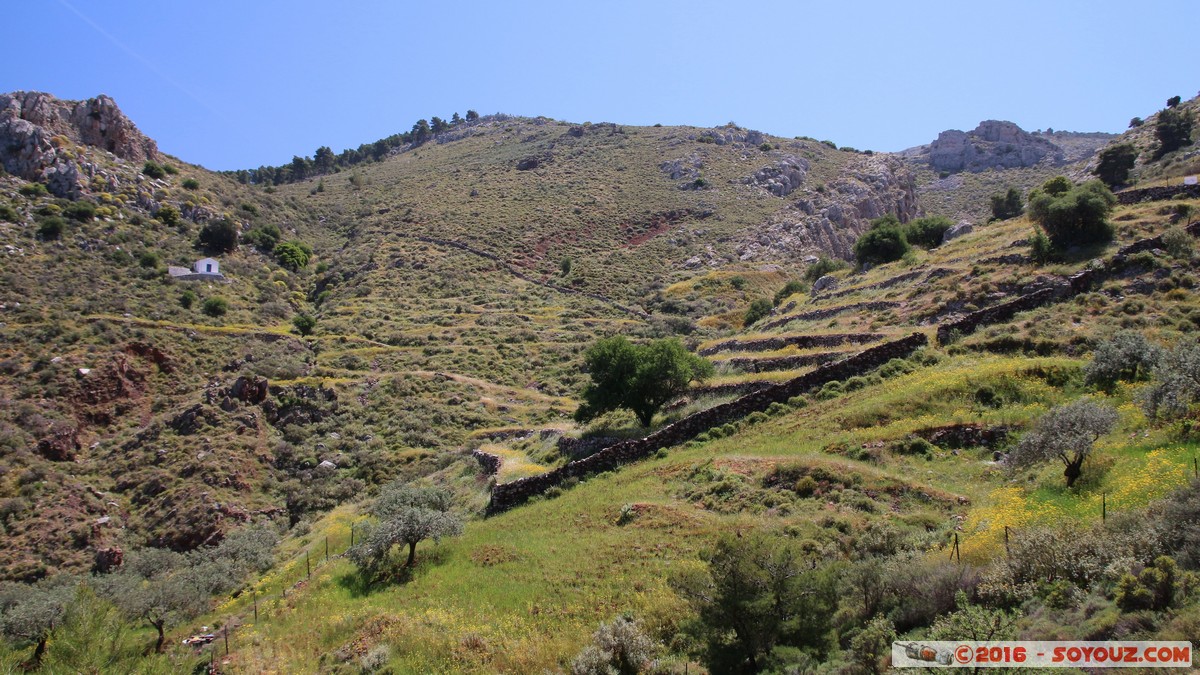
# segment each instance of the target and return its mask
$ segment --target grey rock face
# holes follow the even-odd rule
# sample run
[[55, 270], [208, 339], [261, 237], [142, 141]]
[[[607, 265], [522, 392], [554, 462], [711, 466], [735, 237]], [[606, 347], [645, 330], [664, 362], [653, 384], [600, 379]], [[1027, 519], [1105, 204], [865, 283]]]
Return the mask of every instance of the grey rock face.
[[968, 132], [953, 130], [944, 131], [928, 148], [928, 162], [933, 169], [952, 173], [961, 171], [980, 172], [988, 169], [1030, 167], [1046, 160], [1057, 165], [1064, 163], [1065, 155], [1063, 149], [1046, 138], [1028, 133], [1012, 122], [989, 120], [981, 123], [975, 130]]
[[813, 285], [810, 294], [814, 296], [820, 292], [828, 290], [833, 290], [837, 288], [838, 284], [837, 278], [830, 275], [824, 275], [816, 280]]
[[48, 94], [37, 92], [15, 92], [10, 94], [0, 94], [0, 162], [5, 170], [24, 179], [43, 182], [56, 195], [73, 198], [78, 196], [83, 176], [79, 166], [67, 147], [71, 144], [92, 146], [105, 150], [122, 159], [134, 162], [156, 159], [158, 153], [156, 143], [142, 134], [132, 122], [124, 116], [111, 98], [102, 95], [86, 101], [61, 101]]
[[945, 243], [974, 231], [974, 226], [970, 223], [966, 221], [960, 221], [960, 222], [946, 230], [943, 236], [943, 243]]
[[761, 169], [748, 178], [743, 179], [743, 183], [755, 185], [763, 188], [776, 196], [784, 197], [792, 193], [801, 186], [806, 177], [809, 166], [808, 161], [802, 158], [788, 157], [775, 164]]

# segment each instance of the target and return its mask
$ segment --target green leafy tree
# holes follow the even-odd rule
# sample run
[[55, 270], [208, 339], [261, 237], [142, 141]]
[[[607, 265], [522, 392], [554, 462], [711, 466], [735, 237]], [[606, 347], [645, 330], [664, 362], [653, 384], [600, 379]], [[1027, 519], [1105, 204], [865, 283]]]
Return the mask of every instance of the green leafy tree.
[[316, 323], [316, 319], [310, 315], [305, 313], [301, 313], [293, 318], [293, 325], [301, 335], [306, 336], [311, 334], [315, 327]]
[[684, 391], [691, 381], [700, 381], [712, 375], [713, 367], [708, 361], [691, 353], [676, 339], [659, 340], [643, 345], [635, 345], [621, 335], [597, 341], [585, 353], [585, 368], [592, 378], [582, 392], [583, 402], [575, 414], [577, 420], [586, 421], [612, 410], [623, 408], [632, 410], [643, 426], [649, 426], [655, 413], [666, 403]]
[[1135, 116], [1130, 120], [1129, 124], [1129, 128], [1134, 128], [1142, 126], [1144, 124], [1144, 120], [1140, 117]]
[[40, 665], [45, 654], [51, 633], [61, 623], [76, 592], [78, 581], [68, 575], [60, 575], [41, 581], [34, 585], [11, 583], [0, 585], [0, 634], [19, 644], [31, 644], [35, 646], [32, 661], [34, 666]]
[[834, 259], [822, 254], [815, 263], [812, 264], [805, 270], [804, 279], [809, 282], [814, 282], [821, 277], [846, 268], [848, 265], [845, 261], [838, 259]]
[[450, 124], [439, 117], [435, 116], [430, 119], [430, 127], [433, 134], [442, 133], [450, 128]]
[[757, 533], [746, 536], [725, 535], [719, 539], [704, 568], [686, 567], [669, 579], [670, 586], [697, 612], [700, 630], [707, 647], [706, 664], [713, 673], [754, 673], [770, 666], [772, 653], [782, 646], [821, 648], [830, 627], [829, 618], [836, 608], [836, 586], [831, 569], [813, 569], [803, 558], [794, 542]]
[[1045, 231], [1056, 250], [1063, 251], [1072, 246], [1081, 246], [1111, 241], [1115, 230], [1107, 219], [1117, 199], [1102, 182], [1094, 180], [1074, 187], [1066, 178], [1060, 176], [1051, 180], [1031, 193], [1029, 203], [1030, 215]]
[[875, 265], [900, 260], [911, 248], [906, 238], [904, 229], [895, 216], [889, 215], [872, 221], [871, 228], [856, 240], [853, 249], [856, 259], [860, 265]]
[[293, 271], [301, 269], [307, 266], [312, 254], [312, 250], [310, 246], [304, 242], [295, 240], [276, 245], [274, 252], [281, 265]]
[[1134, 167], [1138, 153], [1136, 147], [1131, 143], [1123, 143], [1108, 147], [1100, 153], [1098, 164], [1094, 172], [1105, 184], [1111, 187], [1116, 187], [1128, 183], [1130, 173]]
[[336, 167], [337, 160], [336, 156], [328, 146], [321, 146], [316, 150], [313, 161], [313, 164], [317, 172], [323, 174], [332, 172]]
[[346, 552], [368, 581], [374, 581], [392, 568], [392, 552], [396, 546], [408, 546], [408, 555], [404, 567], [411, 568], [415, 562], [416, 546], [422, 541], [460, 535], [463, 527], [461, 519], [451, 512], [450, 493], [437, 488], [416, 488], [398, 480], [385, 486], [370, 510], [376, 519], [375, 523], [366, 525], [361, 542]]
[[479, 113], [474, 110], [468, 110], [466, 114], [466, 121], [471, 122], [478, 121], [480, 117]]
[[743, 326], [749, 326], [770, 315], [773, 308], [771, 301], [764, 298], [760, 298], [753, 301], [744, 315]]
[[236, 250], [239, 236], [237, 226], [230, 220], [222, 218], [209, 221], [201, 229], [198, 237], [201, 247], [212, 253], [227, 253]]
[[424, 118], [413, 125], [411, 132], [412, 143], [418, 145], [428, 140], [432, 132], [429, 123]]
[[1167, 108], [1174, 108], [1179, 105], [1182, 101], [1182, 97], [1177, 95], [1168, 99], [1166, 103]]
[[1067, 487], [1072, 487], [1081, 474], [1084, 461], [1092, 454], [1095, 441], [1115, 427], [1118, 417], [1114, 409], [1094, 403], [1084, 398], [1054, 408], [1039, 419], [1033, 429], [1024, 436], [1010, 455], [1009, 461], [1015, 466], [1027, 466], [1057, 459], [1063, 463]]
[[1172, 106], [1160, 112], [1156, 121], [1155, 134], [1161, 145], [1157, 153], [1159, 157], [1185, 146], [1191, 144], [1191, 135], [1193, 128], [1193, 120], [1186, 110]]
[[1024, 212], [1024, 205], [1020, 189], [1009, 187], [1005, 193], [999, 193], [991, 196], [990, 201], [992, 216], [992, 220], [1005, 220], [1018, 217]]

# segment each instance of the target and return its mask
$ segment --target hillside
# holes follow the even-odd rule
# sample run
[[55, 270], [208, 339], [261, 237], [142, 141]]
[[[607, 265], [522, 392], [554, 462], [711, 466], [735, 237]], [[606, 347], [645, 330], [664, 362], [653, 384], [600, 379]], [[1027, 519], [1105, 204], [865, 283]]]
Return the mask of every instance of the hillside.
[[[782, 292], [769, 316], [742, 327], [751, 300], [770, 299], [824, 255], [845, 258], [873, 218], [986, 213], [986, 197], [1010, 185], [1031, 187], [1060, 172], [1080, 177], [1104, 137], [1057, 132], [1039, 140], [1059, 148], [1030, 165], [938, 176], [911, 157], [858, 153], [806, 139], [783, 139], [740, 128], [634, 127], [493, 116], [480, 118], [348, 169], [277, 185], [251, 185], [163, 155], [105, 97], [78, 103], [19, 93], [0, 99], [5, 175], [0, 176], [0, 400], [0, 529], [0, 579], [29, 582], [106, 569], [170, 548], [200, 561], [262, 524], [284, 538], [267, 565], [227, 577], [203, 609], [172, 620], [169, 645], [205, 626], [229, 626], [231, 647], [221, 672], [356, 672], [372, 651], [396, 672], [535, 672], [568, 668], [600, 623], [628, 614], [657, 642], [663, 673], [711, 667], [696, 611], [679, 588], [723, 534], [775, 536], [834, 578], [873, 568], [908, 570], [873, 606], [855, 606], [855, 590], [833, 584], [818, 641], [771, 658], [870, 671], [880, 663], [861, 656], [867, 621], [882, 615], [899, 634], [922, 639], [958, 610], [957, 589], [988, 611], [1010, 611], [1013, 635], [1089, 639], [1197, 639], [1197, 603], [1187, 594], [1141, 614], [1116, 602], [1116, 580], [1167, 552], [1192, 565], [1168, 537], [1115, 547], [1104, 574], [1066, 589], [1039, 585], [996, 591], [1007, 530], [1034, 547], [1052, 522], [1091, 531], [1099, 511], [1135, 530], [1148, 505], [1186, 484], [1197, 449], [1187, 418], [1166, 424], [1140, 412], [1141, 381], [1099, 390], [1083, 377], [1094, 352], [1122, 329], [1164, 346], [1194, 342], [1196, 257], [1159, 236], [1195, 231], [1196, 197], [1117, 206], [1113, 241], [1036, 263], [1027, 216], [977, 226], [968, 235], [869, 269], [833, 268], [819, 291]], [[583, 385], [582, 352], [600, 336], [677, 337], [716, 364], [716, 376], [669, 405], [648, 430], [620, 411], [583, 425], [571, 420]], [[463, 536], [420, 545], [416, 567], [390, 583], [364, 584], [344, 552], [379, 487], [396, 478], [446, 489], [466, 523]], [[1064, 488], [1061, 465], [1045, 464], [1012, 473], [1001, 460], [1048, 410], [1081, 397], [1102, 402], [1120, 416], [1077, 487]], [[130, 641], [105, 669], [178, 672], [202, 658], [184, 647], [143, 662], [130, 644], [153, 641], [146, 624], [98, 611]], [[166, 271], [209, 254], [219, 259], [224, 279], [179, 280]], [[1139, 165], [1139, 176], [1178, 175], [1191, 149]], [[28, 642], [0, 646], [0, 670], [28, 658]], [[50, 646], [48, 668], [81, 669], [66, 647]], [[55, 637], [68, 646], [87, 632], [76, 614]], [[120, 137], [96, 138], [91, 111]], [[290, 241], [311, 252], [292, 259], [275, 246]], [[234, 231], [242, 243], [222, 247], [222, 231]], [[570, 469], [590, 456], [601, 471]], [[907, 611], [899, 597], [927, 597]], [[958, 562], [944, 560], [961, 538]]]

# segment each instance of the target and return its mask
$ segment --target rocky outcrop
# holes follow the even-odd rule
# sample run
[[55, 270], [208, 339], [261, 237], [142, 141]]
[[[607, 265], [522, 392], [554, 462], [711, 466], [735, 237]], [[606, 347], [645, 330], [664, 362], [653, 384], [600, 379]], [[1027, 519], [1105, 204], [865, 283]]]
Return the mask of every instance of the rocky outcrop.
[[988, 120], [980, 123], [972, 132], [953, 130], [944, 131], [921, 153], [935, 171], [954, 173], [964, 171], [976, 173], [991, 169], [1030, 167], [1046, 161], [1056, 166], [1065, 163], [1065, 152], [1057, 145], [1043, 136], [1028, 133], [1015, 124], [1007, 121]]
[[763, 188], [772, 194], [779, 197], [785, 197], [791, 194], [802, 185], [806, 177], [809, 166], [808, 160], [790, 156], [770, 166], [764, 167], [742, 181], [743, 183]]
[[141, 133], [109, 97], [103, 95], [84, 101], [62, 101], [48, 94], [37, 92], [15, 92], [10, 94], [0, 94], [0, 163], [6, 171], [27, 180], [43, 182], [55, 195], [72, 198], [80, 194], [84, 173], [70, 148], [71, 144], [97, 147], [127, 161], [138, 162], [155, 159], [159, 153], [155, 142]]
[[38, 454], [51, 461], [60, 462], [73, 461], [82, 447], [78, 437], [78, 429], [65, 423], [55, 423], [50, 427], [48, 435], [39, 440], [36, 447]]
[[[841, 177], [824, 185], [813, 185], [799, 174], [799, 164], [787, 170], [778, 165], [762, 170], [765, 188], [785, 193], [796, 200], [775, 214], [765, 223], [748, 234], [748, 239], [738, 246], [737, 253], [741, 260], [792, 258], [799, 261], [817, 249], [845, 259], [853, 258], [853, 244], [873, 219], [892, 214], [904, 223], [921, 215], [914, 173], [904, 162], [894, 157], [881, 155], [858, 155], [851, 159]], [[793, 178], [800, 178], [801, 184], [793, 184]], [[796, 171], [790, 178], [787, 171]]]
[[953, 240], [966, 235], [974, 231], [974, 226], [969, 222], [965, 221], [961, 221], [946, 230], [943, 235], [942, 243], [946, 243]]

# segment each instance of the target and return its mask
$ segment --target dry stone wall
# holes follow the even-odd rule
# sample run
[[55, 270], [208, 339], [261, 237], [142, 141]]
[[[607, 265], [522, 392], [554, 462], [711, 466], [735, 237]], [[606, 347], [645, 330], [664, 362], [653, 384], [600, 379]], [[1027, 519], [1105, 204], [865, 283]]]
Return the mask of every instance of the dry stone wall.
[[821, 367], [801, 376], [679, 420], [643, 438], [614, 444], [586, 458], [571, 462], [550, 472], [494, 486], [488, 510], [489, 514], [504, 511], [569, 479], [609, 470], [648, 457], [660, 449], [683, 443], [714, 427], [740, 419], [754, 412], [766, 410], [773, 402], [785, 402], [790, 398], [816, 389], [829, 382], [863, 374], [895, 358], [904, 358], [928, 342], [923, 332], [914, 334], [870, 348], [835, 363]]
[[1119, 204], [1126, 205], [1150, 201], [1170, 199], [1178, 195], [1186, 195], [1192, 198], [1200, 198], [1200, 185], [1177, 185], [1128, 190], [1116, 194]]
[[700, 355], [707, 356], [724, 351], [736, 352], [743, 351], [771, 351], [794, 345], [800, 349], [835, 347], [848, 344], [867, 344], [882, 339], [885, 335], [878, 333], [849, 333], [844, 334], [792, 335], [746, 340], [733, 339], [721, 342], [699, 351]]

